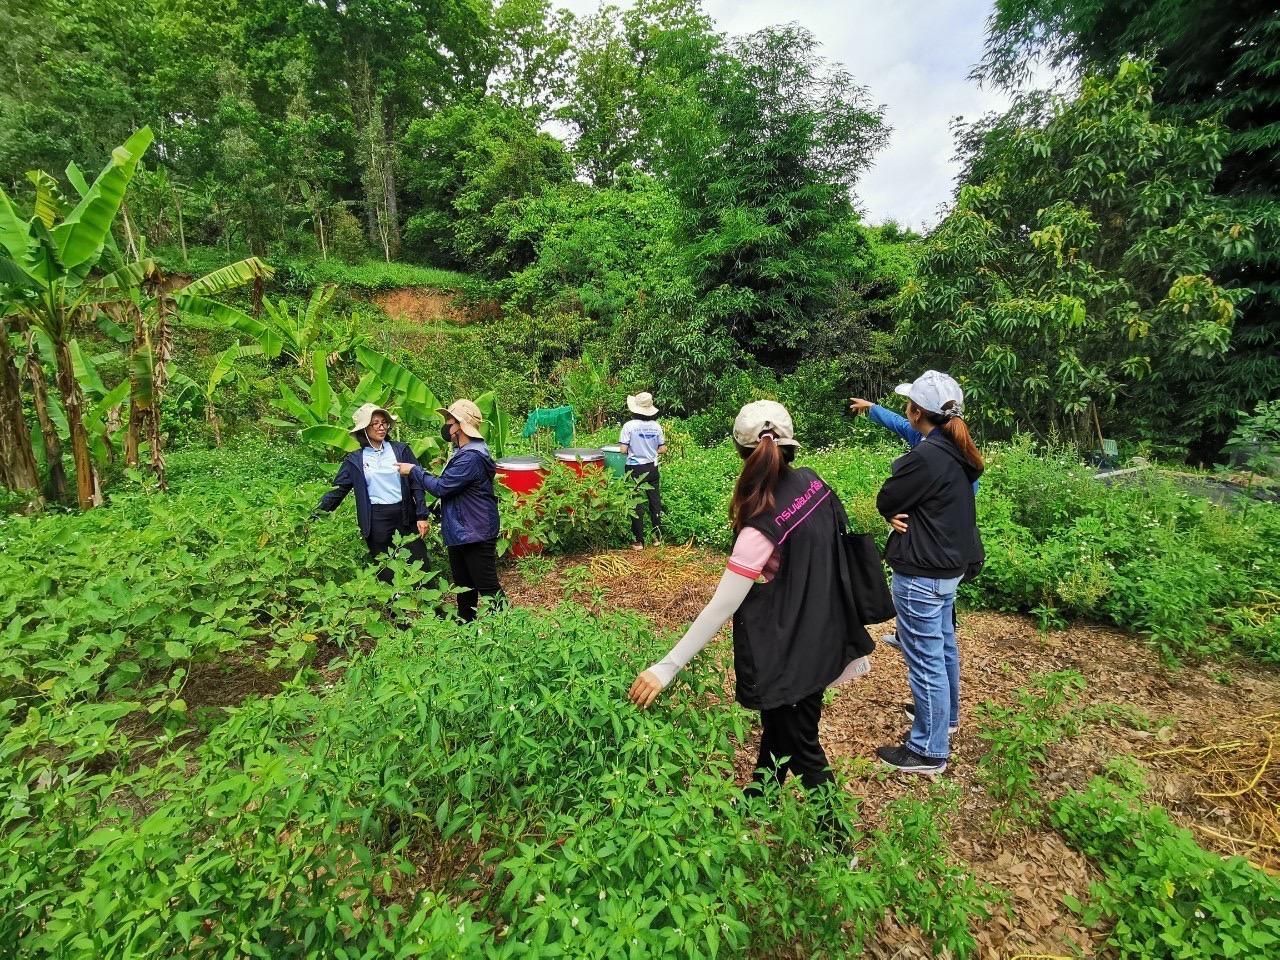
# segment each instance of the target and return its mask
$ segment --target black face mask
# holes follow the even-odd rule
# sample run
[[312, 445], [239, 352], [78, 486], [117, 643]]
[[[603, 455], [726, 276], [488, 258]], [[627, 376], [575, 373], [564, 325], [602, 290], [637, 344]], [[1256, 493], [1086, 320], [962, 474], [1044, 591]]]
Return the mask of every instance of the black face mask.
[[440, 434], [445, 443], [452, 443], [452, 433], [451, 426], [446, 423], [441, 427]]

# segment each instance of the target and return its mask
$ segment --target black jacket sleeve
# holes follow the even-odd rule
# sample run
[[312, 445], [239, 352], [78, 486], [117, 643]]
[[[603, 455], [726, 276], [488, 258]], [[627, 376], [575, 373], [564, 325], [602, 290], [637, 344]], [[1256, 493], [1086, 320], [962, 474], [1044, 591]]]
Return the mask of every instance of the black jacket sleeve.
[[341, 464], [332, 488], [322, 496], [315, 512], [323, 511], [332, 512], [339, 506], [348, 493], [352, 490], [354, 483], [351, 465], [345, 457]]
[[878, 494], [876, 503], [877, 511], [888, 520], [900, 513], [910, 513], [913, 507], [926, 497], [934, 482], [933, 473], [923, 457], [912, 451], [895, 461], [890, 478], [883, 485]]

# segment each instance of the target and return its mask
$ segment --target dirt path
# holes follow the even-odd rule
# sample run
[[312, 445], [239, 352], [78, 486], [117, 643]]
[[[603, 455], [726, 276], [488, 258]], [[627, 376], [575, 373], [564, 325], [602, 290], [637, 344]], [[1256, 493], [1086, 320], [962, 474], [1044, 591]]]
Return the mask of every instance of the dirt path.
[[[987, 958], [1090, 956], [1096, 952], [1102, 935], [1083, 926], [1063, 904], [1064, 895], [1086, 899], [1094, 868], [1049, 829], [999, 835], [991, 825], [992, 802], [976, 776], [976, 763], [987, 747], [975, 735], [975, 706], [986, 700], [1007, 706], [1032, 675], [1064, 670], [1078, 670], [1086, 682], [1079, 709], [1097, 706], [1131, 722], [1087, 722], [1081, 735], [1054, 746], [1041, 790], [1051, 796], [1086, 783], [1113, 756], [1151, 757], [1153, 800], [1164, 804], [1207, 848], [1250, 855], [1250, 850], [1223, 838], [1247, 833], [1240, 810], [1226, 800], [1201, 797], [1201, 784], [1172, 750], [1244, 740], [1252, 719], [1280, 713], [1280, 674], [1249, 663], [1186, 665], [1171, 671], [1139, 639], [1113, 628], [1084, 624], [1045, 634], [1027, 616], [971, 611], [962, 615], [958, 635], [962, 664], [964, 708], [946, 777], [959, 786], [963, 800], [948, 830], [955, 854], [967, 860], [976, 876], [1007, 893], [1009, 910], [978, 926], [979, 956]], [[580, 583], [609, 605], [642, 611], [658, 628], [678, 630], [691, 621], [711, 594], [724, 564], [720, 555], [688, 547], [667, 547], [561, 559], [533, 582], [513, 570], [504, 576], [515, 603], [546, 606], [564, 599], [566, 583]], [[927, 779], [891, 774], [874, 761], [874, 747], [899, 742], [907, 726], [899, 705], [910, 700], [901, 657], [893, 648], [880, 646], [869, 678], [839, 690], [823, 716], [820, 734], [834, 765], [842, 769], [845, 788], [861, 795], [864, 819], [873, 826], [884, 803], [906, 794], [925, 795]], [[921, 934], [886, 923], [870, 956], [903, 960], [933, 956]], [[735, 763], [744, 782], [754, 762], [756, 743], [741, 746]], [[707, 652], [726, 657], [729, 645], [719, 640]], [[1280, 795], [1265, 794], [1261, 802], [1275, 807]], [[874, 637], [890, 630], [892, 623], [871, 630]]]

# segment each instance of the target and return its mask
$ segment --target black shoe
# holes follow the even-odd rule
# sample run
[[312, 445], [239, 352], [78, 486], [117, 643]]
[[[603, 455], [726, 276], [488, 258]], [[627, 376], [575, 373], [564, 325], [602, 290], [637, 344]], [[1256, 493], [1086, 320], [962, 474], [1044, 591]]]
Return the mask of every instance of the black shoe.
[[887, 746], [877, 748], [876, 753], [883, 763], [902, 772], [929, 774], [938, 774], [946, 769], [947, 763], [946, 759], [925, 757], [904, 746]]
[[[909, 721], [914, 724], [915, 716], [915, 708], [914, 703], [904, 703], [902, 708]], [[948, 726], [949, 735], [955, 735], [959, 729], [959, 724]]]

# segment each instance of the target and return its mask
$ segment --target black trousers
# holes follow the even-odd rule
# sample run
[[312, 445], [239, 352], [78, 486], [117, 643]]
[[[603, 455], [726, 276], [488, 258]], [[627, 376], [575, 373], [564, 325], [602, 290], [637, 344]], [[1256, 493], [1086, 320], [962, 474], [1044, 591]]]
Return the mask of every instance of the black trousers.
[[[425, 571], [429, 566], [429, 558], [425, 543], [417, 534], [416, 526], [405, 519], [402, 504], [371, 504], [370, 531], [366, 541], [371, 559], [375, 559], [390, 550], [394, 536], [398, 533], [410, 538], [406, 544], [412, 557]], [[384, 567], [377, 575], [380, 580], [390, 584], [393, 580], [392, 572]]]
[[498, 579], [497, 570], [496, 540], [489, 540], [475, 543], [447, 547], [453, 581], [457, 586], [469, 588], [457, 595], [459, 617], [465, 622], [472, 622], [476, 617], [479, 596], [504, 598], [505, 594]]
[[[648, 512], [655, 537], [661, 535], [661, 516], [662, 508], [658, 467], [656, 463], [648, 464], [627, 465], [626, 472], [629, 476], [638, 478], [640, 489], [646, 494]], [[632, 530], [635, 542], [640, 544], [644, 543], [644, 516], [646, 502], [642, 501], [637, 507], [632, 519]]]
[[763, 731], [753, 782], [757, 784], [773, 781], [782, 784], [790, 772], [799, 776], [806, 789], [811, 789], [834, 781], [825, 752], [819, 741], [819, 722], [823, 701], [823, 691], [819, 691], [792, 705], [785, 705], [761, 711]]

